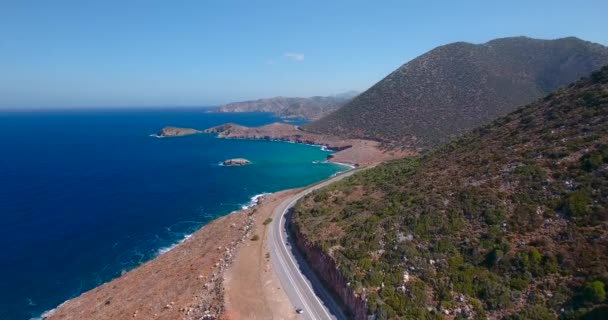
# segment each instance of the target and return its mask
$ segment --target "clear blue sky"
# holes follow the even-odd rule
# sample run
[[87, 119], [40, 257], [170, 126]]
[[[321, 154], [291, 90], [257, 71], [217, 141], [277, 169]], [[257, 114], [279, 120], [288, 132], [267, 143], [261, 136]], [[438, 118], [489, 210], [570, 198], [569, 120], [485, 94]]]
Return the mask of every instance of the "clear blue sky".
[[28, 0], [1, 0], [0, 5], [0, 108], [211, 105], [238, 100], [282, 95], [287, 96], [329, 95], [351, 90], [364, 90], [407, 61], [437, 46], [456, 41], [480, 43], [499, 37], [523, 35], [539, 38], [577, 37], [608, 45], [608, 1], [412, 1], [293, 1], [289, 0], [273, 1], [158, 1], [100, 0], [96, 1]]

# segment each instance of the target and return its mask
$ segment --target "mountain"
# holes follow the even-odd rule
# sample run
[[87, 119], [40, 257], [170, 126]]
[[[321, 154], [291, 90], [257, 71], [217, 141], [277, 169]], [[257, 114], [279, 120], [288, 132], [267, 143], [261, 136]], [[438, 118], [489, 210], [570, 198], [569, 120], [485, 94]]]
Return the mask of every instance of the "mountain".
[[317, 119], [330, 113], [336, 110], [354, 97], [358, 93], [350, 91], [345, 93], [333, 96], [316, 96], [308, 98], [286, 97], [278, 97], [248, 101], [230, 103], [217, 108], [217, 112], [271, 112], [280, 117], [285, 118], [296, 118]]
[[419, 157], [398, 160], [363, 171], [307, 196], [296, 205], [292, 227], [300, 247], [315, 270], [328, 286], [351, 307], [359, 300], [364, 307], [352, 311], [355, 319], [365, 319], [365, 313], [377, 315], [377, 319], [440, 319], [444, 317], [452, 319], [557, 319], [608, 319], [607, 285], [608, 281], [608, 65], [588, 78], [575, 83]]
[[439, 47], [408, 62], [337, 111], [304, 127], [308, 131], [349, 137], [394, 142], [404, 146], [426, 148], [437, 145], [473, 128], [487, 123], [586, 75], [608, 63], [608, 48], [572, 37], [554, 40], [541, 40], [521, 37], [494, 40], [480, 45], [461, 42]]

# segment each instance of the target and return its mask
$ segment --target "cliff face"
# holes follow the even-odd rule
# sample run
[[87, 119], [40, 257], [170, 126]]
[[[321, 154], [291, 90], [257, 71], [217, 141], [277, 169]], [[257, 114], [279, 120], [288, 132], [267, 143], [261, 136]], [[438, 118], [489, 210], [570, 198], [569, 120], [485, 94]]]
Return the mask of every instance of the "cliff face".
[[337, 265], [333, 259], [322, 250], [322, 248], [308, 240], [299, 230], [298, 226], [292, 222], [291, 229], [295, 236], [299, 250], [303, 253], [307, 261], [317, 276], [323, 283], [325, 288], [329, 289], [331, 293], [339, 298], [339, 302], [342, 306], [350, 315], [352, 319], [359, 320], [367, 320], [367, 304], [364, 298], [355, 294], [347, 280], [340, 272]]

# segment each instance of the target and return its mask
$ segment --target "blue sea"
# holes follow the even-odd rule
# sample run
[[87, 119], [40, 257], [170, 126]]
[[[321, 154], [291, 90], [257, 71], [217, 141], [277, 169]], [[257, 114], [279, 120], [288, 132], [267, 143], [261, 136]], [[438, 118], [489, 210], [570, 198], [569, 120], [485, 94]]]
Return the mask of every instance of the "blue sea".
[[[226, 114], [208, 113], [201, 109], [0, 112], [0, 319], [11, 320], [31, 319], [67, 300], [114, 278], [163, 252], [210, 221], [247, 205], [255, 195], [311, 184], [346, 168], [332, 164], [313, 164], [313, 160], [324, 160], [329, 153], [317, 147], [280, 142], [220, 139], [208, 134], [162, 139], [149, 136], [167, 125], [202, 129], [228, 122], [251, 126], [261, 125], [281, 120], [269, 114]], [[241, 167], [219, 166], [220, 161], [235, 157], [249, 158], [254, 164]]]

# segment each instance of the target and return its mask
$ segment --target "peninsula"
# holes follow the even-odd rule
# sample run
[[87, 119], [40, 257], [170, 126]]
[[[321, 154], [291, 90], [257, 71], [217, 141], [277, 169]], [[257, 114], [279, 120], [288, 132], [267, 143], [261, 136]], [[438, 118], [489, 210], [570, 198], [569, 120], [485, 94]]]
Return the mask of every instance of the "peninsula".
[[329, 150], [337, 152], [328, 156], [330, 162], [351, 164], [357, 166], [365, 166], [384, 161], [413, 155], [417, 153], [413, 150], [399, 149], [386, 150], [381, 143], [376, 141], [359, 139], [346, 139], [331, 135], [313, 133], [301, 130], [301, 127], [283, 123], [274, 123], [258, 127], [247, 127], [232, 123], [229, 123], [207, 129], [202, 132], [217, 134], [218, 138], [236, 139], [273, 140], [322, 146]]

